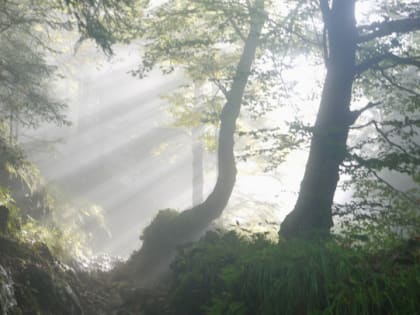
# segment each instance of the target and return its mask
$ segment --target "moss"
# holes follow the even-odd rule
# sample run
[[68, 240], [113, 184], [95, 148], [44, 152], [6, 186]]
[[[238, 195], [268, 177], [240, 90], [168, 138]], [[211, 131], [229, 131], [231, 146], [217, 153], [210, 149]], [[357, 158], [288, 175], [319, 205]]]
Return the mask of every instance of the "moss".
[[133, 253], [127, 263], [120, 266], [113, 271], [114, 279], [133, 282], [137, 285], [148, 286], [154, 284], [170, 275], [169, 266], [175, 256], [178, 247], [184, 246], [186, 242], [190, 242], [199, 236], [209, 221], [207, 217], [208, 213], [202, 206], [199, 206], [182, 212], [172, 209], [166, 209], [160, 210], [156, 216], [148, 226], [144, 230], [141, 239], [143, 242], [141, 249]]
[[155, 218], [152, 221], [143, 231], [142, 236], [139, 238], [144, 241], [147, 240], [152, 248], [158, 249], [162, 246], [166, 246], [177, 241], [173, 238], [175, 237], [169, 232], [173, 231], [174, 224], [179, 216], [179, 212], [173, 209], [164, 209], [159, 211]]

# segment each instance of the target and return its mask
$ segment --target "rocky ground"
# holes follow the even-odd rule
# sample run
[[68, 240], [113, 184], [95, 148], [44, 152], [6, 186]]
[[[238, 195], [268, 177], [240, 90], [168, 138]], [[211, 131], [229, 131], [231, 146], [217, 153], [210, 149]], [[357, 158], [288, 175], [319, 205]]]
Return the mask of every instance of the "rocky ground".
[[[121, 280], [113, 280], [112, 274], [100, 271], [83, 271], [67, 266], [51, 255], [47, 247], [41, 243], [25, 244], [4, 236], [0, 236], [0, 306], [1, 314], [10, 315], [95, 315], [110, 314], [115, 315], [146, 314], [165, 314], [165, 290], [161, 288], [157, 289], [143, 289], [135, 287], [127, 281]], [[157, 311], [155, 305], [160, 305]]]

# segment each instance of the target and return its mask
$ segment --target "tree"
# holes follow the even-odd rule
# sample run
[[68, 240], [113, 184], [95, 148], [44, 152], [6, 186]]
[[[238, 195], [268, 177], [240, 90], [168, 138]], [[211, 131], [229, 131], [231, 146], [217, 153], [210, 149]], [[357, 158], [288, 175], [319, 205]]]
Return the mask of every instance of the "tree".
[[418, 204], [420, 197], [420, 184], [418, 176], [420, 172], [420, 152], [419, 147], [420, 115], [418, 87], [420, 83], [416, 67], [410, 66], [386, 69], [387, 65], [383, 65], [365, 75], [363, 86], [365, 95], [383, 95], [381, 107], [376, 109], [363, 120], [351, 127], [352, 136], [348, 145], [348, 156], [343, 165], [343, 173], [349, 178], [343, 183], [353, 191], [352, 198], [349, 202], [334, 205], [333, 213], [339, 217], [339, 228], [343, 231], [363, 238], [376, 248], [395, 242], [414, 237], [420, 233], [420, 214]]
[[[221, 111], [217, 153], [218, 163], [218, 176], [213, 190], [204, 202], [178, 214], [168, 211], [161, 211], [155, 219], [144, 231], [142, 236], [143, 244], [139, 252], [133, 254], [129, 262], [138, 274], [143, 275], [142, 281], [152, 280], [157, 274], [167, 267], [174, 254], [177, 246], [194, 239], [215, 219], [220, 216], [227, 204], [232, 192], [236, 178], [236, 167], [234, 155], [234, 138], [236, 122], [240, 112], [245, 89], [258, 46], [262, 29], [265, 21], [264, 0], [258, 0], [251, 5], [240, 8], [248, 11], [249, 25], [248, 35], [245, 37], [241, 55], [232, 79], [231, 87], [226, 93], [227, 100]], [[213, 14], [216, 19], [226, 19], [224, 12], [216, 5]], [[203, 0], [203, 4], [210, 4]]]
[[32, 7], [30, 3], [20, 3], [12, 2], [0, 2], [1, 15], [0, 47], [2, 57], [0, 61], [0, 86], [1, 120], [9, 124], [10, 132], [10, 141], [17, 136], [17, 125], [36, 127], [43, 121], [52, 122], [60, 124], [66, 123], [63, 111], [65, 105], [55, 100], [49, 95], [47, 86], [48, 80], [53, 74], [54, 68], [46, 63], [45, 54], [47, 45], [40, 25], [48, 22], [57, 26], [63, 26], [59, 20], [54, 20], [44, 11], [53, 10], [48, 4], [38, 8]]
[[[51, 1], [38, 0], [34, 1], [0, 1], [0, 47], [1, 52], [0, 67], [0, 117], [3, 123], [9, 123], [10, 142], [17, 137], [17, 129], [19, 124], [28, 127], [37, 127], [43, 122], [50, 122], [59, 124], [67, 124], [64, 112], [66, 105], [55, 99], [49, 91], [48, 81], [55, 75], [56, 68], [47, 62], [47, 57], [59, 53], [55, 48], [50, 36], [56, 29], [69, 31], [77, 24], [81, 36], [80, 41], [90, 38], [95, 40], [103, 49], [107, 53], [112, 53], [111, 46], [116, 40], [125, 41], [138, 30], [131, 23], [137, 23], [136, 17], [141, 16], [131, 0], [121, 1], [80, 1], [62, 0]], [[66, 15], [64, 9], [71, 13]]]
[[141, 25], [140, 20], [142, 16], [142, 8], [149, 1], [123, 0], [101, 0], [97, 1], [91, 0], [86, 1], [80, 0], [55, 0], [55, 2], [68, 12], [69, 16], [75, 19], [68, 21], [77, 25], [80, 36], [79, 42], [89, 39], [93, 39], [103, 50], [107, 54], [112, 55], [112, 45], [118, 42], [123, 42], [127, 43], [141, 32]]
[[[323, 41], [325, 65], [327, 69], [319, 110], [313, 130], [309, 156], [296, 205], [293, 210], [282, 223], [279, 234], [285, 238], [298, 237], [312, 237], [317, 234], [329, 233], [332, 224], [332, 204], [339, 177], [340, 166], [347, 157], [347, 140], [350, 128], [364, 111], [380, 104], [375, 101], [371, 101], [364, 107], [358, 110], [350, 110], [355, 80], [365, 75], [366, 71], [378, 69], [385, 65], [395, 68], [410, 65], [419, 67], [419, 58], [405, 47], [395, 47], [392, 42], [397, 41], [403, 35], [420, 29], [420, 13], [414, 4], [400, 5], [392, 10], [397, 14], [393, 19], [385, 18], [381, 21], [366, 25], [357, 25], [355, 17], [356, 0], [320, 0], [319, 5], [324, 25]], [[391, 45], [384, 43], [383, 39], [391, 36]]]

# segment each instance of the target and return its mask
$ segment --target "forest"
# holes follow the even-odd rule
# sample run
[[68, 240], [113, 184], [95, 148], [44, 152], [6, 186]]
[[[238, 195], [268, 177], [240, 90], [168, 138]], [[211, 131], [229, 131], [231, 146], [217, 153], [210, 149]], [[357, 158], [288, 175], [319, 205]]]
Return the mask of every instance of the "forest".
[[420, 3], [413, 0], [0, 0], [0, 313], [6, 315], [414, 315], [420, 313]]

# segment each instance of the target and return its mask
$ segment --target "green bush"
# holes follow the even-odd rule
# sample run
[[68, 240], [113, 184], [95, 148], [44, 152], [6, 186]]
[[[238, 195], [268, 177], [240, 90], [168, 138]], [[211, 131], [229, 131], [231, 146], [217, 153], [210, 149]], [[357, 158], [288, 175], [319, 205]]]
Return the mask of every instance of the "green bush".
[[251, 240], [242, 238], [232, 233], [221, 235], [211, 232], [197, 244], [182, 249], [172, 266], [174, 274], [172, 305], [175, 314], [190, 315], [269, 315], [338, 314], [342, 315], [385, 314], [417, 314], [420, 309], [420, 269], [418, 248], [397, 248], [378, 254], [372, 254], [359, 248], [346, 247], [334, 240], [323, 242], [314, 242], [294, 240], [275, 244], [258, 236]]

